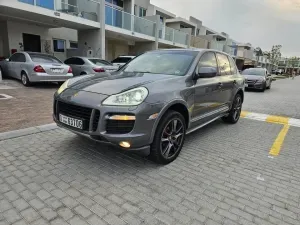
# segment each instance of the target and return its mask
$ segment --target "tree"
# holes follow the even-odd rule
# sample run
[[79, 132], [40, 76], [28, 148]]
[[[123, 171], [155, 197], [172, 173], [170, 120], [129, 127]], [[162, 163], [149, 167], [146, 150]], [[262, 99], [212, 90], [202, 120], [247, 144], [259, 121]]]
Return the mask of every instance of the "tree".
[[274, 45], [273, 44], [272, 49], [271, 51], [266, 53], [267, 57], [268, 60], [269, 58], [270, 63], [274, 65], [278, 64], [279, 61], [281, 57], [281, 50], [282, 46], [280, 45]]
[[294, 68], [299, 66], [299, 62], [300, 58], [298, 57], [297, 57], [293, 56], [295, 57], [290, 57], [287, 62], [287, 66], [290, 67], [292, 67], [293, 71], [294, 69]]

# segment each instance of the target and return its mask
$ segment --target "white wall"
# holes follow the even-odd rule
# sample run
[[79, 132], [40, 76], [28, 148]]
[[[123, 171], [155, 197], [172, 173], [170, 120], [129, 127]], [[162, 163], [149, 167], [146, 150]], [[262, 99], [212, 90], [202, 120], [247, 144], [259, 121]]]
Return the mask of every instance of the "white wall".
[[127, 43], [113, 40], [110, 40], [106, 39], [106, 60], [111, 61], [121, 55], [128, 55], [129, 53], [129, 45]]
[[137, 55], [143, 53], [147, 51], [155, 50], [156, 49], [155, 44], [154, 42], [144, 42], [140, 43], [136, 42], [135, 45], [130, 47], [130, 53], [133, 55]]
[[77, 31], [72, 29], [66, 28], [54, 28], [50, 29], [46, 27], [23, 23], [12, 21], [7, 21], [7, 30], [9, 41], [9, 49], [16, 49], [19, 51], [24, 51], [20, 47], [19, 43], [23, 43], [23, 33], [38, 35], [41, 37], [41, 48], [43, 53], [43, 46], [46, 40], [51, 44], [51, 50], [50, 54], [52, 54], [59, 58], [59, 59], [64, 60], [67, 58], [67, 52], [62, 53], [58, 52], [54, 52], [53, 47], [53, 39], [60, 39], [65, 41], [65, 45], [66, 49], [70, 47], [70, 41], [78, 41], [78, 36]]

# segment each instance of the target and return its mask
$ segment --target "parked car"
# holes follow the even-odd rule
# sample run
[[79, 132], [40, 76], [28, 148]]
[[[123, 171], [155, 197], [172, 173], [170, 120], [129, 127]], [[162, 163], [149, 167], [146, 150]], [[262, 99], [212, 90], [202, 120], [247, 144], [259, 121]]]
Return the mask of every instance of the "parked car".
[[112, 61], [112, 63], [115, 67], [116, 66], [120, 67], [124, 65], [136, 57], [134, 56], [120, 56], [118, 57]]
[[180, 154], [186, 135], [220, 118], [226, 122], [234, 124], [239, 121], [244, 95], [244, 77], [238, 73], [234, 60], [228, 54], [212, 50], [200, 49], [194, 50], [188, 49], [176, 50], [159, 50], [147, 52], [137, 57], [112, 75], [105, 78], [97, 75], [93, 76], [89, 75], [74, 78], [66, 81], [54, 95], [54, 109], [53, 114], [54, 120], [59, 126], [97, 141], [109, 143], [122, 149], [141, 152], [150, 154], [150, 158], [159, 163], [166, 164], [171, 162]]
[[71, 66], [74, 76], [84, 75], [89, 74], [96, 74], [106, 72], [112, 72], [118, 70], [119, 66], [114, 66], [109, 62], [99, 58], [78, 57], [77, 57], [71, 57], [64, 61], [64, 63], [70, 66]]
[[281, 75], [285, 72], [281, 69], [277, 69], [275, 72], [276, 75]]
[[31, 83], [40, 82], [63, 82], [73, 77], [72, 71], [71, 67], [64, 64], [58, 59], [56, 57], [46, 54], [31, 52], [18, 52], [13, 54], [10, 58], [2, 61], [0, 61], [0, 72], [4, 76], [15, 78], [21, 80], [24, 86], [30, 86]]
[[273, 81], [271, 74], [269, 73], [267, 69], [263, 68], [251, 68], [244, 70], [241, 74], [245, 76], [245, 85], [246, 89], [258, 89], [264, 92], [266, 89], [270, 89]]

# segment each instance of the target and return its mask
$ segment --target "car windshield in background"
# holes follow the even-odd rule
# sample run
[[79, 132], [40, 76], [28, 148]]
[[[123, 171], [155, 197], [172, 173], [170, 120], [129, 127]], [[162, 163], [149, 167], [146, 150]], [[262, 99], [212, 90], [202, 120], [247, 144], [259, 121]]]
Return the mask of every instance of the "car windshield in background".
[[103, 66], [108, 66], [106, 65], [111, 66], [112, 66], [112, 64], [104, 60], [98, 59], [89, 59], [89, 61], [96, 65]]
[[139, 72], [144, 73], [161, 74], [181, 76], [185, 75], [198, 53], [199, 52], [187, 51], [160, 51], [158, 52], [151, 52], [143, 54], [136, 58], [127, 65], [124, 69], [125, 72]]
[[38, 54], [29, 54], [33, 62], [40, 63], [57, 63], [61, 64], [62, 62], [60, 60], [53, 56], [42, 55]]
[[249, 69], [247, 69], [242, 72], [242, 75], [254, 75], [261, 76], [265, 76], [265, 70], [261, 69], [253, 68]]
[[111, 62], [114, 63], [125, 63], [129, 62], [132, 58], [128, 57], [119, 57], [115, 59]]

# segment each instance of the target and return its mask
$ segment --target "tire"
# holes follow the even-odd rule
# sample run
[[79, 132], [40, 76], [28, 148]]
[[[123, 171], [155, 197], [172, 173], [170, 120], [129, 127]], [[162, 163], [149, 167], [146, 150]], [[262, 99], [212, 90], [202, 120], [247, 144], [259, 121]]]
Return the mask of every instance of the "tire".
[[83, 75], [87, 75], [87, 73], [86, 72], [82, 72], [81, 71], [80, 76]]
[[260, 91], [263, 92], [265, 92], [266, 88], [267, 90], [266, 84], [266, 82], [263, 87]]
[[267, 88], [267, 89], [271, 89], [272, 82], [270, 82], [270, 84]]
[[3, 78], [4, 78], [4, 74], [2, 68], [0, 66], [0, 81], [2, 77]]
[[21, 75], [21, 81], [24, 86], [29, 87], [31, 84], [26, 73], [23, 72]]
[[242, 107], [242, 96], [239, 94], [237, 94], [234, 99], [233, 104], [228, 116], [222, 118], [224, 122], [232, 124], [236, 124], [240, 118], [241, 111]]
[[150, 159], [157, 163], [166, 165], [170, 163], [176, 159], [180, 153], [181, 150], [184, 143], [185, 136], [186, 130], [186, 124], [183, 115], [178, 112], [170, 110], [164, 115], [159, 123], [155, 133], [154, 139], [150, 151]]

